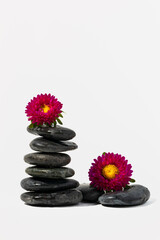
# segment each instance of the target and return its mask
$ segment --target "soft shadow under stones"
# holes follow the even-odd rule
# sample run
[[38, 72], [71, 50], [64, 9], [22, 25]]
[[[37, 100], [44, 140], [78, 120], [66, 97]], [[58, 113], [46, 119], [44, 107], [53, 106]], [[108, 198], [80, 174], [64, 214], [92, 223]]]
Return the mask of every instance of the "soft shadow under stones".
[[85, 202], [81, 202], [75, 205], [61, 206], [46, 206], [42, 205], [44, 206], [37, 205], [39, 206], [27, 204], [25, 203], [26, 206], [38, 208], [38, 207], [41, 208], [66, 208], [81, 207], [93, 207], [101, 204], [97, 203], [91, 203]]
[[153, 204], [156, 200], [155, 199], [152, 199], [148, 200], [148, 201], [144, 203], [139, 205], [125, 206], [113, 206], [109, 205], [111, 206], [107, 205], [109, 206], [105, 205], [107, 206], [101, 204], [103, 207], [108, 208], [120, 208], [118, 209], [127, 208], [133, 208], [142, 207], [146, 207]]
[[151, 205], [156, 202], [156, 199], [151, 199], [145, 203], [140, 205], [128, 206], [105, 206], [99, 203], [95, 203], [81, 202], [80, 203], [75, 205], [61, 206], [42, 206], [38, 205], [40, 206], [30, 205], [25, 203], [26, 206], [29, 206], [35, 208], [33, 207], [37, 208], [39, 207], [40, 208], [66, 208], [81, 207], [94, 207], [98, 205], [107, 208], [120, 208], [118, 209], [126, 208], [124, 209], [129, 208], [144, 207], [150, 206]]

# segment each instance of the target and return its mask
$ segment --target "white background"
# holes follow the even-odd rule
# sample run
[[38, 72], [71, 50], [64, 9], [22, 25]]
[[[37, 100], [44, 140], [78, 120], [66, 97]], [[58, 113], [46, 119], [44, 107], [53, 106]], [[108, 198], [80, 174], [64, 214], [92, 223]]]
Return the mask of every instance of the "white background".
[[[61, 1], [21, 0], [0, 0], [0, 79], [1, 83], [0, 92], [1, 135], [0, 154], [1, 162], [0, 181], [1, 185], [0, 192], [0, 239], [4, 240], [53, 239], [67, 240], [98, 239], [151, 239], [158, 240], [159, 236], [160, 184], [159, 178], [160, 158], [160, 21], [160, 2], [152, 0], [114, 0], [110, 1], [68, 0]], [[64, 126], [71, 128], [78, 134], [74, 140], [79, 146], [78, 150], [69, 153], [73, 161], [68, 165], [76, 170], [74, 178], [82, 182], [88, 182], [88, 171], [93, 160], [104, 151], [118, 153], [124, 155], [132, 165], [134, 172], [133, 176], [139, 184], [147, 186], [151, 192], [151, 198], [147, 203], [141, 206], [129, 208], [107, 208], [100, 205], [96, 206], [81, 206], [57, 208], [38, 208], [26, 206], [20, 199], [20, 194], [25, 191], [20, 187], [20, 181], [27, 176], [24, 171], [27, 165], [23, 160], [23, 156], [33, 151], [29, 148], [29, 143], [36, 136], [29, 134], [26, 130], [28, 122], [24, 112], [28, 101], [39, 93], [50, 93], [54, 95], [64, 104], [63, 109], [66, 113], [63, 120]]]

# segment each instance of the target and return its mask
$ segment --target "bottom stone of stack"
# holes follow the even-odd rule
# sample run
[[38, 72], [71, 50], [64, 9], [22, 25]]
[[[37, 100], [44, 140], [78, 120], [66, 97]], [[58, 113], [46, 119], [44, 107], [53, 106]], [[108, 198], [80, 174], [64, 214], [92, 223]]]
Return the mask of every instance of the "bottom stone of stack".
[[47, 207], [66, 206], [78, 204], [80, 202], [81, 202], [83, 197], [81, 192], [75, 189], [70, 189], [62, 191], [45, 193], [31, 192], [22, 193], [21, 198], [27, 205], [38, 206]]

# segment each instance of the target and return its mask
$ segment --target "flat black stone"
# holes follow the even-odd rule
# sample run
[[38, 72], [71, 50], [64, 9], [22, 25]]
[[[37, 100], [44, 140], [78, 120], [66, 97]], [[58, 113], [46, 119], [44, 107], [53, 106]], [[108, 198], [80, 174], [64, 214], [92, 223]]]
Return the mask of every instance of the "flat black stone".
[[24, 161], [32, 165], [35, 165], [49, 167], [59, 167], [64, 166], [70, 163], [71, 159], [69, 155], [62, 153], [31, 153], [24, 156]]
[[104, 193], [104, 191], [100, 191], [95, 188], [89, 184], [85, 183], [83, 184], [81, 184], [77, 189], [82, 192], [83, 197], [83, 201], [85, 202], [89, 202], [96, 203], [98, 202], [98, 198]]
[[60, 191], [68, 189], [75, 188], [79, 186], [79, 182], [73, 179], [53, 179], [55, 180], [49, 179], [41, 179], [35, 178], [29, 177], [31, 178], [26, 178], [21, 181], [21, 187], [28, 191], [43, 192], [53, 192]]
[[150, 195], [150, 194], [149, 190], [145, 187], [141, 185], [131, 185], [130, 188], [123, 191], [111, 192], [101, 195], [98, 200], [103, 206], [110, 206], [114, 207], [118, 206], [120, 207], [127, 206], [131, 206], [140, 205], [144, 203], [149, 199]]
[[21, 198], [26, 204], [34, 206], [54, 207], [57, 206], [66, 206], [78, 204], [82, 199], [82, 194], [80, 191], [73, 189], [69, 189], [71, 190], [67, 190], [53, 193], [41, 193], [31, 192], [23, 193], [21, 196]]
[[63, 167], [59, 168], [45, 168], [36, 166], [34, 167], [29, 167], [26, 169], [26, 173], [34, 177], [41, 178], [58, 179], [66, 178], [71, 177], [75, 174], [74, 170], [70, 168]]
[[69, 140], [75, 137], [76, 135], [76, 133], [72, 130], [58, 125], [55, 127], [47, 127], [45, 126], [29, 128], [29, 126], [27, 127], [27, 131], [30, 133], [37, 135], [39, 135], [48, 139], [56, 140], [61, 141], [59, 140], [64, 141]]
[[67, 141], [65, 142], [60, 141], [58, 142], [53, 141], [46, 139], [42, 138], [44, 137], [40, 137], [35, 139], [30, 143], [31, 150], [32, 149], [36, 151], [52, 153], [64, 152], [65, 151], [73, 150], [77, 148], [79, 147], [75, 144], [75, 143]]

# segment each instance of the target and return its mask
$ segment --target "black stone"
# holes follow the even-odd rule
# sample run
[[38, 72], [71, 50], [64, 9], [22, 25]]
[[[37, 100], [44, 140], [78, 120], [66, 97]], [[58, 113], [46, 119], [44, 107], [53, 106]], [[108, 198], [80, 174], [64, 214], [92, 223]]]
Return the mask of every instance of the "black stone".
[[41, 193], [31, 192], [23, 193], [21, 196], [21, 198], [26, 204], [34, 206], [54, 207], [57, 206], [66, 206], [78, 204], [82, 199], [82, 194], [80, 191], [73, 189], [69, 189], [71, 190], [67, 190], [53, 193]]
[[53, 141], [46, 139], [42, 138], [44, 137], [40, 137], [35, 139], [30, 143], [31, 150], [32, 149], [36, 151], [52, 153], [61, 152], [72, 150], [76, 149], [78, 147], [75, 143], [67, 141], [65, 142], [60, 141], [58, 142]]
[[75, 173], [73, 169], [64, 167], [58, 168], [45, 168], [36, 166], [34, 167], [29, 167], [26, 169], [26, 173], [34, 177], [42, 178], [57, 179], [67, 178], [68, 177], [72, 177]]
[[70, 163], [71, 159], [69, 155], [62, 153], [31, 153], [24, 156], [24, 161], [30, 164], [34, 165], [50, 167], [59, 167], [64, 166]]
[[83, 184], [81, 184], [77, 189], [82, 192], [83, 197], [83, 201], [85, 202], [89, 202], [96, 203], [98, 202], [98, 198], [104, 193], [104, 191], [100, 191], [95, 188], [89, 184], [85, 183]]
[[29, 177], [31, 178], [26, 178], [21, 181], [21, 187], [28, 191], [43, 192], [52, 192], [61, 191], [67, 189], [75, 188], [79, 186], [79, 182], [73, 179], [53, 179], [55, 180], [49, 179], [41, 179], [35, 178]]
[[39, 135], [48, 139], [58, 140], [59, 142], [59, 140], [64, 141], [69, 140], [75, 137], [76, 135], [76, 133], [72, 130], [58, 125], [55, 127], [49, 127], [45, 126], [29, 128], [29, 126], [27, 127], [27, 131], [30, 133], [37, 135]]
[[140, 205], [144, 203], [149, 199], [150, 195], [150, 194], [149, 190], [145, 187], [141, 185], [132, 185], [127, 189], [123, 191], [111, 192], [101, 195], [98, 200], [102, 205], [106, 206], [110, 206], [114, 207], [118, 206], [120, 207], [127, 206], [131, 206]]

